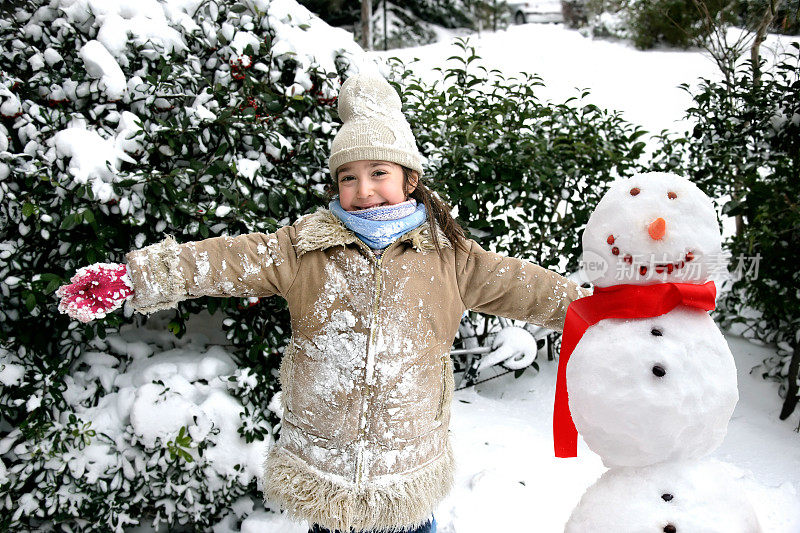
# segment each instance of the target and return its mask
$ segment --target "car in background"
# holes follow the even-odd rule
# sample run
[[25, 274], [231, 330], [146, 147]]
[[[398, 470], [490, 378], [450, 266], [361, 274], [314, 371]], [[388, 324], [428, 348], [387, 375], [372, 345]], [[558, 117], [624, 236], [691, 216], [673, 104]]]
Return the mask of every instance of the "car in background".
[[513, 21], [517, 24], [538, 23], [563, 22], [562, 4], [561, 0], [535, 0], [537, 1], [519, 2], [507, 2]]

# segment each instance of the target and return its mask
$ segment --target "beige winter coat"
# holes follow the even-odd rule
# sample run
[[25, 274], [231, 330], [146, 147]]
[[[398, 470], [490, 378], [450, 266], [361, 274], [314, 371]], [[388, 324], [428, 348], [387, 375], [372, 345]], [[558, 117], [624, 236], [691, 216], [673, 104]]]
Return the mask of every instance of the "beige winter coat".
[[448, 431], [454, 375], [449, 351], [466, 308], [561, 329], [568, 304], [580, 295], [577, 286], [552, 272], [525, 261], [485, 251], [469, 240], [469, 251], [455, 250], [441, 232], [438, 237], [445, 247], [441, 258], [434, 249], [426, 223], [399, 238], [378, 257], [329, 211], [321, 209], [274, 233], [221, 237], [179, 245], [171, 238], [127, 255], [134, 290], [134, 308], [146, 313], [175, 306], [181, 300], [205, 295], [259, 297], [279, 294], [288, 301], [293, 337], [284, 354], [280, 374], [284, 411], [280, 438], [265, 460], [264, 498], [281, 505], [297, 517], [340, 531], [380, 528], [399, 530], [423, 523], [452, 487], [454, 466]]

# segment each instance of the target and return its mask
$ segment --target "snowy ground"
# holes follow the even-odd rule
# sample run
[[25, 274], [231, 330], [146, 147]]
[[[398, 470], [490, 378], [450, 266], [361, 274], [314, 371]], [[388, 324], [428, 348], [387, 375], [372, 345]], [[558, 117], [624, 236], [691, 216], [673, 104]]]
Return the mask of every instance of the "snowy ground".
[[[542, 361], [539, 375], [529, 371], [517, 380], [510, 374], [456, 393], [453, 404], [451, 429], [457, 463], [456, 487], [436, 511], [439, 533], [472, 533], [526, 531], [559, 533], [583, 493], [605, 470], [599, 458], [580, 441], [577, 459], [557, 459], [553, 457], [551, 430], [555, 383], [556, 363]], [[800, 530], [800, 436], [794, 430], [798, 423], [798, 414], [784, 422], [778, 420], [779, 403], [774, 384], [761, 379], [757, 373], [750, 374], [750, 369], [771, 353], [771, 348], [754, 345], [741, 337], [728, 335], [727, 340], [734, 354], [738, 370], [740, 399], [730, 423], [727, 438], [712, 457], [735, 466], [741, 476], [739, 480], [751, 499], [765, 533], [795, 533]], [[305, 527], [272, 515], [259, 515], [244, 521], [242, 532], [306, 533]]]
[[[600, 459], [581, 443], [577, 459], [554, 459], [552, 452], [551, 423], [555, 385], [555, 364], [544, 363], [540, 375], [526, 374], [517, 380], [509, 375], [457, 394], [453, 409], [453, 433], [459, 465], [456, 488], [438, 511], [442, 532], [465, 533], [484, 531], [515, 531], [527, 529], [545, 532], [559, 532], [585, 489], [605, 471]], [[738, 337], [728, 336], [728, 341], [735, 355], [739, 372], [740, 401], [733, 416], [726, 440], [713, 456], [741, 468], [743, 483], [757, 509], [765, 532], [800, 532], [800, 436], [792, 430], [796, 422], [780, 422], [777, 418], [779, 406], [773, 384], [747, 372], [770, 353], [769, 349], [756, 346]], [[495, 528], [488, 527], [492, 520], [497, 520]]]

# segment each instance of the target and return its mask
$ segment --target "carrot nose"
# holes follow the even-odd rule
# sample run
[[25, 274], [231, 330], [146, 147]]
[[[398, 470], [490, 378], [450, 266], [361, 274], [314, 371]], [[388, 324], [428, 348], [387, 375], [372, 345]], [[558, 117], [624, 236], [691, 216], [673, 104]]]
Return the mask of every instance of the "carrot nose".
[[651, 238], [655, 240], [659, 240], [663, 238], [666, 232], [666, 222], [663, 218], [659, 217], [649, 224], [648, 228], [648, 232]]

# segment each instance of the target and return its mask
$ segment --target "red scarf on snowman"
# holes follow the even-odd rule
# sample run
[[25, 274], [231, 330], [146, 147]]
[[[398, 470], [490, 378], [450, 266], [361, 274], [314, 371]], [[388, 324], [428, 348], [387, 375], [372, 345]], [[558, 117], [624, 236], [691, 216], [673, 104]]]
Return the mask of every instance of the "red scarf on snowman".
[[680, 305], [709, 311], [715, 308], [716, 289], [713, 280], [703, 284], [677, 283], [658, 283], [650, 285], [635, 285], [625, 284], [606, 287], [595, 287], [593, 295], [573, 301], [568, 307], [563, 332], [557, 375], [553, 425], [555, 456], [563, 458], [577, 456], [577, 432], [569, 408], [566, 378], [566, 368], [570, 355], [587, 329], [601, 320], [610, 318], [625, 319], [656, 317], [668, 313]]

